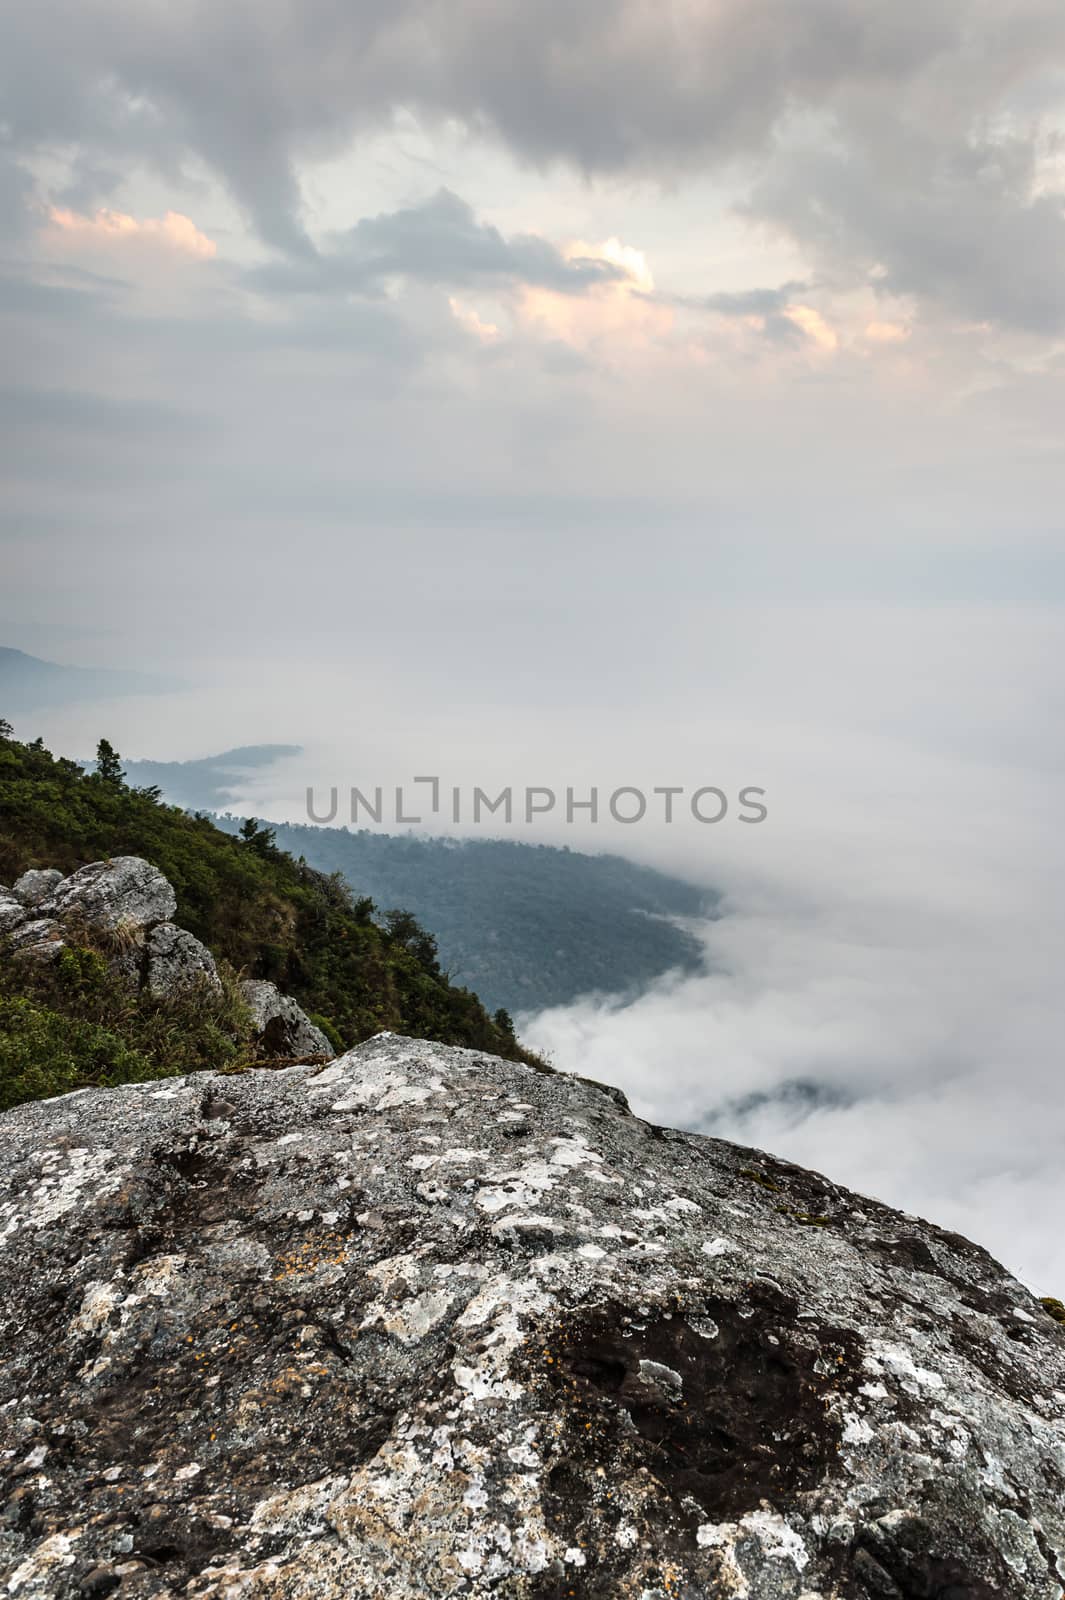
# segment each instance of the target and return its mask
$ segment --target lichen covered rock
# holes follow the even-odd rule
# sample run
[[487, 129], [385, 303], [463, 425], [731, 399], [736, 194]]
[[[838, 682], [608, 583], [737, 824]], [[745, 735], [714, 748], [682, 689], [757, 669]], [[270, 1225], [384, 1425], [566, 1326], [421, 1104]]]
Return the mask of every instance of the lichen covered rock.
[[137, 930], [170, 920], [178, 906], [174, 890], [162, 873], [148, 862], [136, 856], [118, 856], [109, 860], [90, 863], [62, 880], [39, 905], [40, 914], [61, 918], [76, 917], [90, 926], [111, 930]]
[[11, 932], [27, 919], [28, 913], [24, 904], [8, 889], [0, 887], [0, 937]]
[[42, 953], [55, 956], [64, 948], [61, 925], [55, 918], [28, 915], [20, 922], [5, 931], [5, 947], [9, 952], [21, 955]]
[[217, 994], [223, 989], [214, 958], [208, 949], [190, 933], [170, 923], [162, 923], [151, 930], [146, 940], [146, 985], [150, 993], [157, 998], [174, 994], [201, 984]]
[[333, 1051], [327, 1036], [310, 1019], [294, 999], [281, 994], [273, 983], [265, 980], [244, 980], [241, 985], [242, 995], [250, 1011], [262, 1054], [287, 1059], [315, 1056], [332, 1057]]
[[36, 906], [54, 892], [57, 885], [62, 881], [63, 873], [57, 869], [31, 869], [21, 875], [13, 885], [13, 895], [25, 906], [31, 908]]
[[1060, 1600], [1065, 1570], [1065, 1329], [980, 1248], [769, 1157], [706, 1138], [649, 1127], [592, 1085], [459, 1050], [384, 1035], [330, 1065], [156, 1082], [22, 1106], [0, 1122], [0, 1293], [3, 1303], [0, 1421], [6, 1480], [0, 1546], [6, 1592], [21, 1600], [112, 1594], [126, 1600], [429, 1600], [445, 1596], [602, 1600]]

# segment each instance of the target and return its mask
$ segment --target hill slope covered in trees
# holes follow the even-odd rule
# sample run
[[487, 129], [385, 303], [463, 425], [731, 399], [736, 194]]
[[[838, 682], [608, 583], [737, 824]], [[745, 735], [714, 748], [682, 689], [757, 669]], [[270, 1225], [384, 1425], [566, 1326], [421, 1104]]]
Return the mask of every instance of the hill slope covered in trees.
[[[614, 855], [592, 855], [561, 848], [495, 839], [460, 840], [271, 822], [279, 844], [321, 870], [343, 874], [348, 883], [383, 906], [406, 906], [434, 933], [445, 968], [475, 989], [490, 1008], [503, 1007], [515, 1014], [568, 1003], [584, 993], [638, 991], [672, 968], [695, 969], [703, 956], [698, 942], [677, 920], [713, 914], [715, 894]], [[218, 826], [233, 830], [241, 825], [237, 817], [219, 816]]]
[[347, 1048], [383, 1029], [473, 1047], [516, 1059], [529, 1059], [516, 1042], [507, 1017], [491, 1018], [475, 994], [450, 982], [440, 969], [433, 938], [408, 913], [379, 920], [370, 897], [357, 898], [343, 881], [328, 876], [278, 850], [268, 830], [247, 827], [243, 838], [234, 838], [203, 819], [162, 803], [156, 790], [129, 788], [111, 748], [101, 745], [105, 758], [97, 774], [85, 774], [77, 762], [52, 756], [42, 745], [15, 742], [9, 726], [0, 722], [0, 882], [9, 883], [31, 867], [55, 867], [67, 873], [90, 861], [121, 855], [141, 856], [159, 868], [177, 892], [177, 921], [237, 973], [270, 979], [323, 1023], [337, 1048]]
[[[475, 989], [490, 1009], [502, 1007], [515, 1014], [566, 1004], [590, 992], [638, 993], [671, 969], [695, 970], [703, 959], [701, 947], [683, 922], [715, 914], [716, 894], [620, 857], [505, 839], [457, 839], [410, 833], [398, 835], [271, 821], [279, 845], [325, 873], [340, 872], [358, 894], [369, 894], [380, 907], [405, 906], [434, 933], [445, 970]], [[234, 833], [244, 818], [226, 813], [251, 771], [300, 752], [298, 746], [262, 745], [183, 762], [129, 760], [127, 767], [131, 783], [158, 786], [170, 802], [210, 813], [219, 827]]]

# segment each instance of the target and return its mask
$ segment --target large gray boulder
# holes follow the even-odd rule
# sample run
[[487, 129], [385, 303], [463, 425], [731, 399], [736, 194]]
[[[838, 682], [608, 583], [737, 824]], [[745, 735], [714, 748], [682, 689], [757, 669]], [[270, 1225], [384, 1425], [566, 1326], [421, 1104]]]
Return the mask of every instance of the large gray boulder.
[[172, 919], [177, 903], [174, 891], [162, 872], [140, 857], [119, 856], [109, 860], [90, 863], [62, 880], [38, 907], [40, 914], [61, 918], [76, 918], [91, 926], [111, 931], [122, 930], [135, 932]]
[[179, 1600], [429, 1600], [445, 1596], [555, 1600], [1060, 1600], [1065, 1572], [1065, 1328], [980, 1248], [763, 1154], [642, 1123], [593, 1085], [458, 1050], [384, 1035], [330, 1065], [156, 1082], [22, 1106], [0, 1120], [0, 1423], [8, 1487], [0, 1537], [4, 1591], [19, 1600]]
[[281, 994], [273, 983], [263, 980], [244, 980], [241, 985], [242, 994], [251, 1014], [263, 1055], [290, 1059], [311, 1056], [333, 1056], [333, 1050], [328, 1038], [309, 1018], [295, 1000]]
[[149, 932], [146, 943], [146, 984], [151, 994], [157, 998], [170, 996], [201, 985], [215, 994], [221, 994], [222, 986], [212, 952], [190, 933], [169, 922], [158, 925]]
[[30, 908], [35, 907], [52, 894], [58, 884], [62, 881], [63, 875], [59, 869], [31, 869], [21, 875], [13, 885], [13, 894], [23, 905]]

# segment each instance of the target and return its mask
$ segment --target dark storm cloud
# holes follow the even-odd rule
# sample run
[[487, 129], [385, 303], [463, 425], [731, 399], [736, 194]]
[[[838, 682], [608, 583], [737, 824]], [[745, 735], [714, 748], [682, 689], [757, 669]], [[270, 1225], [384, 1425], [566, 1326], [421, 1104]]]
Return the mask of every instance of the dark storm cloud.
[[[265, 0], [253, 7], [196, 0], [147, 7], [132, 0], [42, 0], [10, 22], [0, 75], [8, 130], [17, 150], [77, 146], [76, 188], [87, 194], [134, 158], [174, 172], [191, 156], [219, 172], [267, 241], [294, 256], [314, 257], [302, 221], [298, 164], [338, 151], [360, 130], [387, 127], [400, 109], [426, 119], [453, 118], [535, 163], [566, 161], [589, 173], [644, 172], [669, 180], [686, 171], [749, 164], [757, 214], [790, 229], [805, 245], [834, 249], [839, 273], [886, 269], [888, 284], [947, 304], [966, 315], [1050, 330], [1065, 322], [1065, 234], [1061, 195], [1034, 188], [1035, 117], [1061, 103], [1053, 72], [1065, 60], [1065, 11], [1056, 0], [1021, 0], [1007, 8], [979, 0], [907, 0], [878, 8], [855, 0], [755, 0], [677, 4], [666, 18], [643, 0], [544, 0], [534, 6], [512, 0]], [[417, 241], [399, 239], [356, 236], [356, 250], [417, 249]], [[1013, 143], [1001, 131], [1015, 111]]]
[[496, 227], [478, 222], [471, 205], [449, 190], [443, 189], [422, 203], [360, 221], [333, 239], [326, 251], [270, 264], [249, 274], [251, 285], [277, 292], [314, 292], [325, 290], [380, 292], [388, 279], [397, 277], [451, 285], [525, 283], [576, 294], [596, 284], [625, 277], [620, 268], [600, 259], [564, 257], [550, 242], [533, 235], [504, 236]]

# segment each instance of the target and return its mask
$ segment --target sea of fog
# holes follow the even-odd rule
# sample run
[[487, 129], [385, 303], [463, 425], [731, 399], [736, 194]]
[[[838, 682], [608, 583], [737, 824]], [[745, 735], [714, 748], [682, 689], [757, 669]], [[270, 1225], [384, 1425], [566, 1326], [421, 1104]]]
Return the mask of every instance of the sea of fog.
[[[43, 734], [53, 750], [84, 756], [103, 733], [126, 755], [178, 760], [255, 742], [299, 743], [304, 753], [248, 777], [234, 811], [305, 821], [308, 788], [320, 807], [334, 785], [343, 799], [353, 786], [386, 796], [384, 826], [395, 827], [394, 791], [430, 831], [484, 832], [624, 854], [722, 891], [726, 915], [705, 927], [706, 971], [667, 979], [627, 1004], [603, 996], [521, 1020], [522, 1036], [558, 1064], [623, 1086], [641, 1116], [755, 1143], [982, 1242], [1041, 1293], [1065, 1291], [1061, 974], [1065, 960], [1060, 708], [1047, 686], [1064, 640], [1052, 611], [880, 609], [846, 615], [798, 610], [714, 618], [702, 643], [687, 636], [585, 677], [533, 659], [504, 673], [444, 641], [435, 674], [326, 640], [318, 654], [265, 650], [197, 659], [184, 692], [20, 719], [20, 735]], [[498, 816], [451, 821], [450, 794], [498, 791], [553, 790], [557, 804], [526, 821], [519, 801], [509, 830]], [[719, 823], [696, 821], [686, 798], [703, 786], [734, 796], [746, 785], [765, 790], [766, 820], [744, 825], [734, 805]], [[620, 789], [683, 791], [669, 824], [657, 799], [638, 822], [615, 822], [605, 799]], [[580, 800], [598, 790], [601, 815], [564, 814], [567, 788]], [[439, 779], [439, 810], [426, 805], [432, 789], [414, 778]]]

